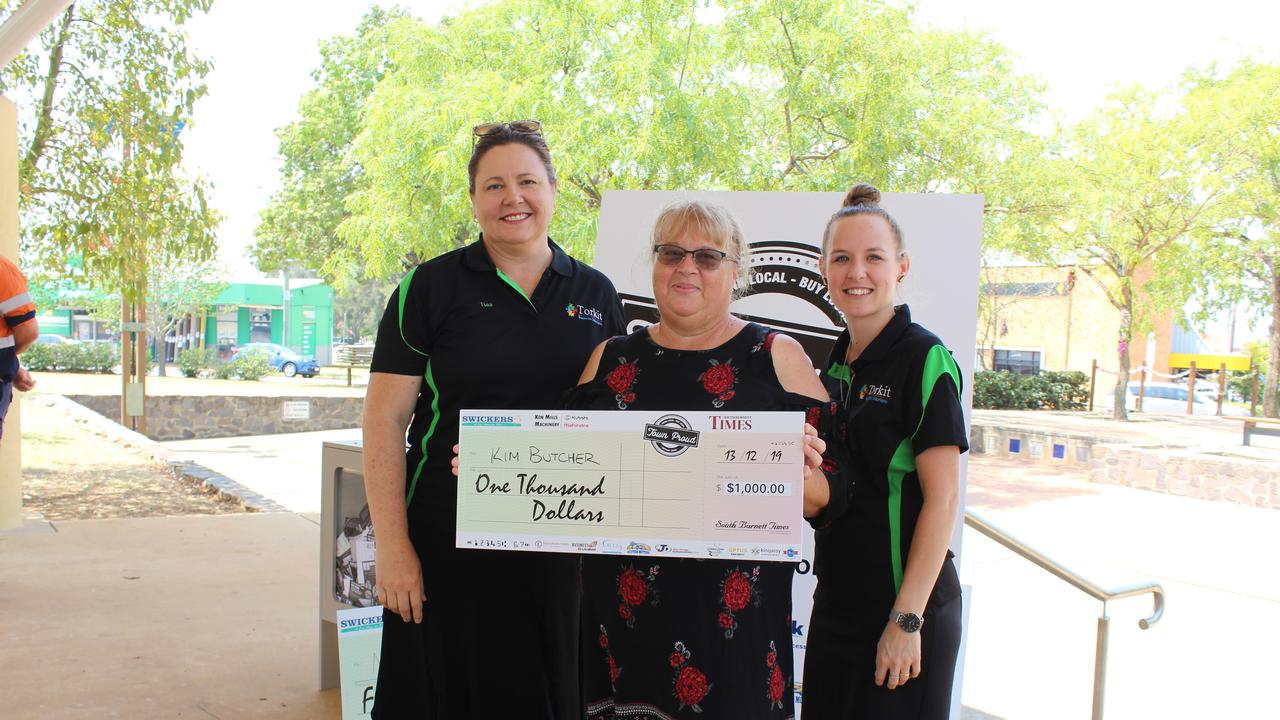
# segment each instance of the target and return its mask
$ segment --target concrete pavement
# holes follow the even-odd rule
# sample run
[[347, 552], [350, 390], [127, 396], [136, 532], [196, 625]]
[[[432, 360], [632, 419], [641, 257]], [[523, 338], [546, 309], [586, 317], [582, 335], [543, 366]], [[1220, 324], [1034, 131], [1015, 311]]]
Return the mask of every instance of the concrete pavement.
[[341, 717], [337, 691], [317, 691], [317, 519], [312, 514], [268, 513], [254, 514], [57, 522], [55, 531], [0, 534], [0, 561], [6, 569], [0, 582], [0, 717], [11, 719], [72, 720], [110, 718], [274, 718], [282, 720], [320, 720]]

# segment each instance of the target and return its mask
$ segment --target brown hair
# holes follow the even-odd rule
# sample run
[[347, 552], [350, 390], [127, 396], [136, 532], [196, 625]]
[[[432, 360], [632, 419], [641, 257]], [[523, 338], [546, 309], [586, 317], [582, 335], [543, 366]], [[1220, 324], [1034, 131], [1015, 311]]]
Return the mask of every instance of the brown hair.
[[735, 296], [743, 295], [750, 286], [749, 256], [750, 252], [739, 224], [728, 210], [715, 204], [699, 201], [679, 201], [666, 206], [657, 217], [651, 236], [651, 245], [670, 244], [687, 231], [697, 232], [731, 257], [737, 259], [738, 278], [735, 288]]
[[883, 218], [889, 225], [895, 238], [900, 256], [905, 255], [905, 245], [901, 229], [896, 221], [889, 213], [879, 206], [880, 196], [879, 190], [870, 184], [860, 183], [851, 188], [847, 193], [839, 210], [830, 217], [823, 234], [822, 246], [824, 258], [829, 251], [829, 245], [832, 229], [839, 220], [856, 215], [865, 214], [875, 215]]
[[550, 183], [556, 183], [556, 174], [547, 144], [541, 133], [528, 133], [515, 131], [507, 125], [500, 129], [478, 138], [475, 143], [467, 166], [469, 194], [474, 194], [476, 176], [479, 162], [488, 151], [499, 146], [511, 144], [522, 144], [532, 149], [543, 163]]

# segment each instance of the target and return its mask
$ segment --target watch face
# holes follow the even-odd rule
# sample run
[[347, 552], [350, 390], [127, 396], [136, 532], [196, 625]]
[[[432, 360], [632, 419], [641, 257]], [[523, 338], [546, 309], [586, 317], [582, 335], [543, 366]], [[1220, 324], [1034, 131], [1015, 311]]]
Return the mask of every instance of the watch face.
[[922, 618], [914, 613], [900, 613], [896, 621], [900, 628], [909, 633], [917, 632], [922, 627]]

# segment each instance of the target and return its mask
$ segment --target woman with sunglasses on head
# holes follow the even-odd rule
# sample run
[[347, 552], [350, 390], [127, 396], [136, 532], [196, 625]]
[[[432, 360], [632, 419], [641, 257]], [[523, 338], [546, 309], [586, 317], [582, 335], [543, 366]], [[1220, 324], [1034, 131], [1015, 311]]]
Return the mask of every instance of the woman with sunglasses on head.
[[556, 408], [595, 345], [623, 330], [622, 310], [612, 283], [602, 274], [566, 255], [546, 234], [556, 206], [557, 178], [539, 123], [524, 121], [478, 125], [468, 172], [471, 204], [482, 234], [476, 242], [423, 263], [408, 273], [390, 298], [378, 332], [365, 404], [364, 466], [367, 495], [377, 541], [377, 592], [385, 608], [382, 651], [373, 718], [517, 718], [561, 720], [582, 715], [578, 677], [579, 565], [576, 556], [455, 549], [456, 480], [451, 471], [460, 408]]
[[912, 321], [907, 305], [895, 305], [897, 289], [911, 268], [898, 224], [879, 204], [879, 192], [871, 185], [854, 186], [825, 229], [821, 267], [830, 295], [848, 324], [832, 351], [823, 381], [840, 406], [838, 429], [831, 441], [832, 450], [843, 450], [846, 482], [832, 481], [826, 502], [811, 520], [815, 527], [817, 583], [804, 663], [804, 716], [828, 719], [879, 719], [942, 720], [948, 717], [961, 629], [960, 585], [948, 546], [957, 519], [960, 487], [959, 457], [968, 447], [960, 396], [961, 380], [954, 358], [937, 337]]
[[[586, 556], [583, 560], [583, 682], [588, 718], [788, 718], [793, 716], [791, 633], [791, 584], [795, 564], [748, 558], [702, 560], [661, 557]], [[812, 411], [814, 417], [833, 410], [805, 352], [795, 340], [729, 314], [735, 288], [746, 287], [747, 248], [738, 225], [724, 209], [697, 201], [668, 206], [659, 216], [653, 230], [653, 292], [661, 321], [628, 336], [612, 338], [595, 349], [568, 403], [573, 409], [737, 412], [780, 410]], [[826, 482], [818, 468], [824, 444], [806, 427], [806, 508], [811, 485], [826, 495]]]

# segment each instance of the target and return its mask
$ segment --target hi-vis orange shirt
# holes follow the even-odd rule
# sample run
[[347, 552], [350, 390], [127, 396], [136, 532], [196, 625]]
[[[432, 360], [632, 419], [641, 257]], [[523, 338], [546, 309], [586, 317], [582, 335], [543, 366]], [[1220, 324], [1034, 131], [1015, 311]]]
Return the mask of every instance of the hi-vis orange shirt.
[[0, 257], [0, 313], [4, 318], [4, 322], [0, 324], [0, 382], [8, 383], [12, 382], [17, 372], [18, 366], [13, 328], [34, 318], [36, 309], [29, 293], [27, 281], [16, 265], [6, 258]]

